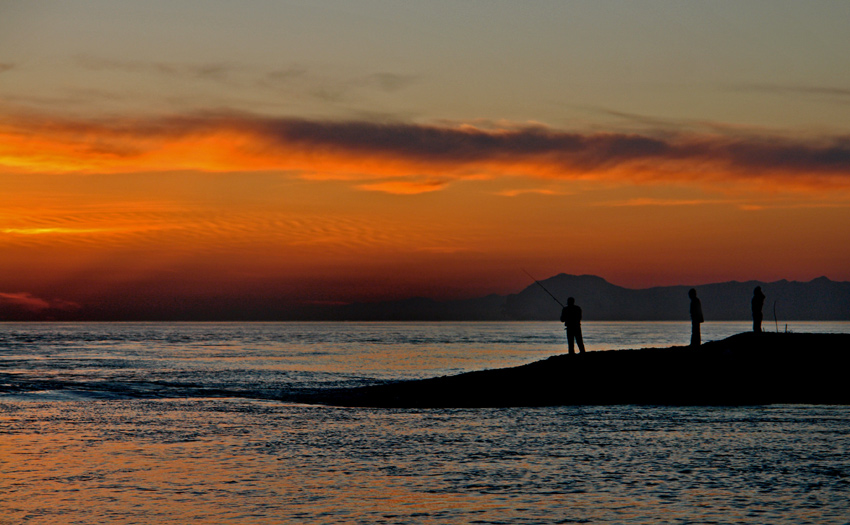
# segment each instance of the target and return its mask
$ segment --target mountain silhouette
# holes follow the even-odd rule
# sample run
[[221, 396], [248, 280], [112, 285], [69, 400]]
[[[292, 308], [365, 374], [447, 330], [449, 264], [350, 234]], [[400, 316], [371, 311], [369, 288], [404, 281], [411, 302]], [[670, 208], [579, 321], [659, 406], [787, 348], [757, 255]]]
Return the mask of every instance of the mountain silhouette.
[[[764, 324], [774, 322], [774, 302], [778, 321], [799, 320], [850, 320], [850, 282], [836, 282], [824, 277], [805, 282], [783, 280], [772, 282], [752, 281], [740, 282], [736, 281], [698, 285], [685, 285], [632, 289], [615, 285], [598, 276], [560, 274], [539, 282], [565, 305], [567, 297], [574, 297], [583, 310], [585, 320], [631, 320], [638, 321], [689, 320], [688, 289], [697, 288], [706, 321], [751, 320], [751, 300], [754, 288], [760, 285], [767, 296], [764, 307]], [[561, 308], [539, 285], [533, 283], [518, 293], [507, 295], [493, 295], [467, 300], [443, 301], [421, 298], [385, 302], [348, 304], [311, 312], [316, 318], [338, 320], [558, 320]]]
[[[167, 297], [160, 300], [113, 300], [70, 308], [27, 309], [8, 301], [0, 301], [0, 320], [7, 321], [343, 321], [492, 321], [533, 320], [558, 321], [562, 307], [536, 283], [531, 281], [527, 287], [517, 293], [506, 295], [490, 295], [462, 300], [441, 301], [429, 298], [417, 297], [394, 301], [342, 304], [297, 303], [297, 298], [282, 299], [275, 295], [253, 298], [223, 294], [194, 297]], [[805, 282], [783, 280], [772, 282], [754, 281], [672, 286], [634, 289], [617, 286], [598, 276], [560, 274], [539, 282], [565, 305], [571, 295], [582, 309], [584, 320], [625, 320], [644, 321], [689, 319], [688, 289], [697, 288], [706, 321], [751, 320], [751, 300], [755, 286], [761, 286], [767, 297], [763, 309], [765, 329], [774, 323], [774, 302], [779, 322], [806, 320], [850, 320], [850, 282], [836, 282], [824, 277]]]

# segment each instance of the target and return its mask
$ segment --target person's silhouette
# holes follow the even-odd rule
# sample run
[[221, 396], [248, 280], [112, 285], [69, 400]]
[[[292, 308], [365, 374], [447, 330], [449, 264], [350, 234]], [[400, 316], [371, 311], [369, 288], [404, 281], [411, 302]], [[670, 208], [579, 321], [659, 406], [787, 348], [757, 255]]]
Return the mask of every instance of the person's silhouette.
[[700, 324], [704, 322], [700, 299], [698, 299], [696, 290], [692, 288], [689, 290], [688, 294], [690, 298], [690, 314], [692, 326], [691, 346], [699, 346], [701, 343]]
[[753, 332], [761, 334], [762, 330], [761, 323], [762, 325], [763, 315], [762, 311], [765, 298], [765, 296], [759, 285], [754, 290], [754, 294], [752, 300]]
[[581, 326], [582, 312], [580, 307], [576, 305], [574, 297], [569, 297], [567, 301], [567, 306], [562, 309], [560, 320], [565, 323], [568, 345], [569, 354], [575, 354], [574, 344], [577, 344], [580, 354], [585, 352], [581, 330]]

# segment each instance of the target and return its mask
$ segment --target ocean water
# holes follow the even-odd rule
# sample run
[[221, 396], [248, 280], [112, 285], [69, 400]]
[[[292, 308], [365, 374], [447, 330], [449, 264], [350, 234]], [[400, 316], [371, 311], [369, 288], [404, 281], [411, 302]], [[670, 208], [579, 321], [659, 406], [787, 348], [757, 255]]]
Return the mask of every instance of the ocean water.
[[[372, 409], [300, 405], [282, 401], [291, 392], [368, 384], [524, 364], [565, 351], [563, 329], [556, 323], [5, 323], [0, 328], [0, 523], [649, 523], [850, 524], [850, 407], [783, 405], [743, 407], [686, 407], [618, 406], [428, 410]], [[587, 323], [583, 325], [588, 351], [688, 344], [688, 323]], [[702, 340], [718, 339], [749, 329], [748, 323], [706, 323]], [[798, 332], [850, 332], [850, 323], [795, 323], [786, 328]]]

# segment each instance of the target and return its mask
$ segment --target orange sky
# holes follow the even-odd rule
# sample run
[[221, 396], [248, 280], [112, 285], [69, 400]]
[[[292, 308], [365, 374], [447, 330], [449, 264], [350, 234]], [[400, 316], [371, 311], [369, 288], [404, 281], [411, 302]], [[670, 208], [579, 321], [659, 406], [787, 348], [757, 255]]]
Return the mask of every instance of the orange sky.
[[[281, 120], [242, 114], [87, 120], [43, 116], [16, 116], [0, 127], [5, 187], [0, 228], [3, 253], [1, 288], [66, 308], [108, 300], [159, 302], [178, 298], [241, 297], [285, 305], [401, 298], [417, 294], [442, 299], [515, 292], [527, 284], [523, 266], [544, 277], [560, 272], [598, 274], [618, 284], [634, 287], [739, 279], [809, 279], [824, 274], [834, 279], [848, 279], [850, 216], [850, 162], [833, 157], [849, 154], [838, 137], [803, 140], [713, 135], [659, 136], [627, 134], [579, 134], [539, 127], [490, 128]], [[45, 309], [45, 303], [32, 302], [31, 309]]]
[[850, 281], [850, 58], [844, 5], [777, 3], [769, 20], [752, 4], [728, 6], [660, 4], [662, 11], [622, 4], [542, 2], [522, 9], [509, 3], [485, 10], [439, 5], [362, 4], [354, 13], [346, 4], [248, 3], [236, 11], [227, 3], [94, 2], [72, 10], [63, 4], [8, 7], [0, 18], [0, 318], [86, 315], [92, 318], [282, 318], [304, 306], [424, 296], [445, 299], [517, 292], [529, 284], [524, 268], [542, 279], [558, 273], [593, 274], [630, 288], [736, 280], [808, 280], [822, 275]]

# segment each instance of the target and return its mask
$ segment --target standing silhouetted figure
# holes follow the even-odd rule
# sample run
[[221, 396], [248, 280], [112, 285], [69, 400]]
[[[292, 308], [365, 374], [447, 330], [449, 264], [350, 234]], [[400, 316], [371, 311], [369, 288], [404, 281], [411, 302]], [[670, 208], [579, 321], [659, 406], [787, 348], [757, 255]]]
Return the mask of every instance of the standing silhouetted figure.
[[754, 294], [752, 300], [753, 332], [758, 333], [762, 332], [761, 324], [763, 319], [763, 315], [762, 311], [765, 298], [760, 286], [757, 286], [754, 290]]
[[569, 354], [575, 354], [574, 343], [577, 343], [580, 354], [585, 352], [581, 330], [581, 326], [582, 312], [580, 307], [576, 305], [574, 297], [569, 297], [567, 301], [567, 306], [562, 309], [560, 320], [565, 323], [568, 345]]
[[688, 294], [690, 298], [690, 315], [692, 323], [692, 327], [691, 346], [698, 347], [701, 343], [700, 324], [704, 322], [700, 299], [698, 299], [696, 290], [692, 288], [689, 290]]

